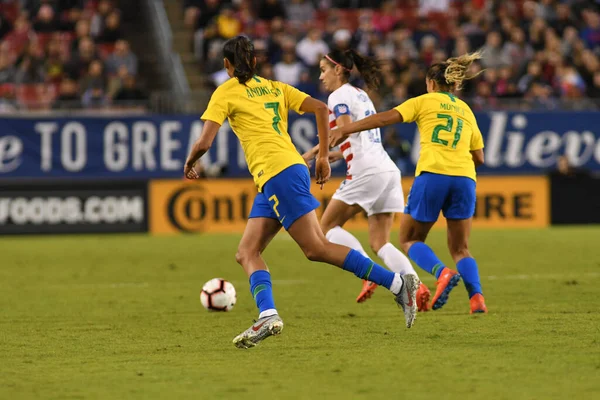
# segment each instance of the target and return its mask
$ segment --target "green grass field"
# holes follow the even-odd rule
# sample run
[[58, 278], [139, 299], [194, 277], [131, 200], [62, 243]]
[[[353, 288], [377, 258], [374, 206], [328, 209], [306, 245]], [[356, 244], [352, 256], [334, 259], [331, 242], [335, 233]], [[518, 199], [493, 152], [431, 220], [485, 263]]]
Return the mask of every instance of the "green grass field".
[[[195, 235], [172, 237], [154, 237], [137, 235], [0, 238], [0, 399], [42, 398], [47, 399], [377, 399], [589, 399], [600, 394], [600, 227], [538, 230], [481, 230], [474, 233], [471, 247], [479, 262], [489, 315], [470, 316], [465, 286], [458, 286], [445, 309], [419, 315], [413, 329], [405, 329], [403, 316], [386, 290], [379, 290], [369, 302], [360, 305], [353, 302], [362, 283], [352, 275], [326, 265], [309, 263], [285, 233], [277, 237], [265, 254], [272, 271], [276, 303], [286, 324], [283, 333], [250, 350], [236, 349], [230, 341], [257, 317], [245, 275], [233, 258], [239, 235]], [[238, 303], [231, 313], [208, 313], [201, 307], [198, 295], [203, 283], [214, 276], [231, 280], [238, 290]], [[447, 262], [444, 232], [433, 231], [429, 242]], [[422, 273], [422, 280], [433, 288], [433, 278]], [[364, 244], [367, 236], [358, 234]]]

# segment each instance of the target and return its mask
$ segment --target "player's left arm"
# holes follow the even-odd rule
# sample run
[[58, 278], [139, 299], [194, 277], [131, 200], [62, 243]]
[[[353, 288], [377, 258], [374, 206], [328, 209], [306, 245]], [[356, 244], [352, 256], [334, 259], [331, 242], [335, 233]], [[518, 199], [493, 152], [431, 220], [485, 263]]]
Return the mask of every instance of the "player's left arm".
[[471, 124], [473, 132], [472, 133], [470, 145], [470, 150], [475, 167], [479, 167], [479, 166], [484, 164], [484, 150], [483, 152], [484, 145], [483, 138], [481, 133], [478, 127], [477, 122], [474, 116], [472, 116]]
[[328, 119], [329, 115], [329, 111], [326, 104], [309, 96], [305, 98], [300, 107], [300, 111], [307, 112], [315, 114], [316, 118], [318, 135], [319, 139], [317, 163], [315, 173], [318, 183], [322, 185], [330, 179], [331, 171], [329, 164], [329, 123]]
[[189, 179], [199, 179], [199, 172], [194, 167], [197, 161], [207, 152], [208, 152], [221, 126], [221, 125], [216, 122], [207, 119], [204, 124], [202, 132], [200, 136], [193, 146], [185, 163], [184, 170], [184, 175]]

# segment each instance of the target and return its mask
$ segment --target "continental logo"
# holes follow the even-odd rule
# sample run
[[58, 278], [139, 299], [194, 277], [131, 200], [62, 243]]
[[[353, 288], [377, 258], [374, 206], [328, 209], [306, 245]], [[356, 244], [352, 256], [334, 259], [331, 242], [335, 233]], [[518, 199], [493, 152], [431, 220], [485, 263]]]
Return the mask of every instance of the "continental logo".
[[243, 230], [251, 209], [253, 199], [256, 192], [254, 183], [250, 180], [234, 180], [202, 181], [191, 182], [166, 180], [151, 182], [150, 189], [150, 221], [151, 231], [155, 233], [198, 232], [227, 232]]
[[[224, 179], [220, 180], [203, 180], [192, 182], [177, 180], [166, 180], [152, 181], [150, 185], [150, 231], [157, 234], [166, 234], [204, 232], [243, 233], [256, 193], [254, 182], [250, 179]], [[475, 228], [482, 227], [500, 228], [507, 227], [543, 227], [549, 224], [549, 184], [545, 177], [520, 177], [481, 177], [477, 184], [477, 204], [473, 224]], [[322, 191], [316, 183], [312, 189], [312, 194], [322, 203], [316, 214], [320, 217], [330, 199], [342, 182], [344, 178], [336, 178], [326, 184]], [[360, 213], [347, 223], [345, 227], [352, 230], [368, 230], [368, 219], [364, 213]], [[403, 178], [402, 183], [405, 195], [408, 194], [413, 178]], [[445, 222], [441, 215], [436, 227], [445, 227]], [[397, 216], [394, 230], [397, 230], [399, 218]]]

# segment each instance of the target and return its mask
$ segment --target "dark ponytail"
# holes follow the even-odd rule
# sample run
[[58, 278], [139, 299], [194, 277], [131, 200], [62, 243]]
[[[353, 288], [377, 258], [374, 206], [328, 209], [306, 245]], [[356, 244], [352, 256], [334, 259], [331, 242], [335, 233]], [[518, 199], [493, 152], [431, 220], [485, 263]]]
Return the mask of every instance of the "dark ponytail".
[[379, 61], [369, 57], [363, 56], [354, 50], [350, 49], [345, 51], [334, 50], [324, 58], [334, 65], [339, 65], [344, 69], [344, 78], [349, 79], [351, 70], [355, 65], [368, 88], [376, 91], [379, 87], [381, 79], [381, 65]]
[[225, 42], [223, 49], [224, 57], [228, 59], [230, 63], [234, 66], [234, 70], [233, 75], [238, 79], [239, 83], [244, 84], [256, 74], [255, 54], [254, 45], [249, 38], [242, 36], [237, 36]]

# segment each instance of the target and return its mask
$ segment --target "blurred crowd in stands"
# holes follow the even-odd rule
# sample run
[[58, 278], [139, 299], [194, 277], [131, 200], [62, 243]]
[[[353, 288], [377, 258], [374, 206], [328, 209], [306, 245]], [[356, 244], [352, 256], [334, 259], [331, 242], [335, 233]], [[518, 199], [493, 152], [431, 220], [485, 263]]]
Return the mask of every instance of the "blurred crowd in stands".
[[148, 97], [135, 85], [138, 72], [138, 61], [123, 33], [120, 11], [112, 0], [0, 0], [0, 112], [7, 113], [20, 109], [36, 110], [94, 108], [101, 108], [110, 105], [143, 101]]
[[[461, 96], [468, 100], [474, 109], [497, 108], [516, 103], [520, 109], [600, 109], [600, 1], [595, 0], [256, 0], [184, 0], [183, 20], [194, 32], [193, 47], [195, 55], [214, 86], [228, 78], [222, 69], [221, 48], [223, 41], [239, 34], [246, 34], [255, 40], [260, 75], [291, 84], [321, 99], [327, 96], [318, 80], [319, 73], [318, 64], [322, 56], [332, 49], [354, 48], [363, 54], [375, 57], [383, 62], [383, 84], [378, 92], [371, 95], [379, 109], [388, 109], [408, 98], [425, 93], [425, 73], [428, 65], [468, 52], [483, 49], [484, 59], [472, 67], [472, 73], [485, 69], [481, 75], [466, 84]], [[354, 84], [361, 85], [357, 77]]]

